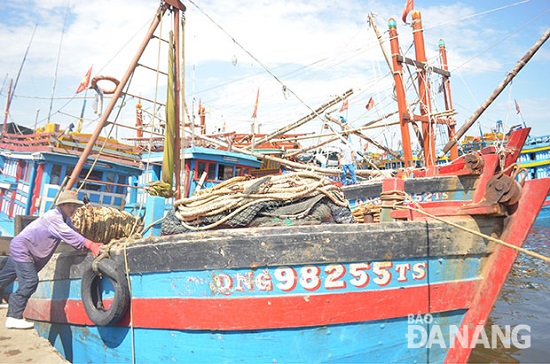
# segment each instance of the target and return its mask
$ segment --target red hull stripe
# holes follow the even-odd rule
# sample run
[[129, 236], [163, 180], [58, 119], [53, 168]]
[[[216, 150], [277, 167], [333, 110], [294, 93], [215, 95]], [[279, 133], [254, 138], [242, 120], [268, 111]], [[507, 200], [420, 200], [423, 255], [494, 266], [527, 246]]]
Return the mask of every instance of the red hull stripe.
[[[409, 314], [420, 314], [470, 308], [471, 299], [478, 286], [479, 280], [432, 284], [430, 295], [426, 285], [407, 288], [348, 293], [344, 294], [300, 295], [227, 299], [154, 298], [144, 299], [136, 298], [132, 300], [133, 327], [162, 329], [197, 330], [249, 330], [300, 327], [360, 322], [405, 317]], [[53, 306], [49, 300], [35, 299], [30, 301], [24, 316], [31, 319], [41, 321], [89, 325], [93, 325], [87, 316], [81, 301], [74, 300], [62, 301], [55, 301]], [[129, 314], [118, 325], [129, 326]], [[428, 296], [431, 301], [431, 310], [428, 310]]]

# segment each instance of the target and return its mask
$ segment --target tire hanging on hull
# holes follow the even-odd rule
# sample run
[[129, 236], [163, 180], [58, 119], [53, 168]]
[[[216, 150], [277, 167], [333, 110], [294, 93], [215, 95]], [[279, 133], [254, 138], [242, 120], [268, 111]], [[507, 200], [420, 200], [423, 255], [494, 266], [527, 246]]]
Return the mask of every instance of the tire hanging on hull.
[[[128, 284], [125, 273], [119, 268], [114, 260], [108, 259], [103, 259], [98, 262], [97, 266], [101, 276], [97, 275], [92, 268], [92, 261], [88, 265], [82, 276], [82, 282], [81, 291], [82, 301], [88, 316], [92, 322], [99, 326], [103, 326], [114, 325], [119, 322], [126, 313], [130, 303], [130, 294]], [[114, 290], [114, 298], [109, 308], [105, 309], [101, 292], [100, 283], [103, 278], [103, 276], [110, 280]]]

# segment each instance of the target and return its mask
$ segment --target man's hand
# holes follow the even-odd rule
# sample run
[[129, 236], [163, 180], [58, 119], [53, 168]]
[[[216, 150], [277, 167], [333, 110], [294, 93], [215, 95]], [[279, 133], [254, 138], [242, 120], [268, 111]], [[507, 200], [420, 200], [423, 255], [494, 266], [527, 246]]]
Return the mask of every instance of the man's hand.
[[90, 240], [86, 240], [84, 243], [84, 246], [91, 251], [95, 259], [100, 253], [100, 247], [104, 246], [103, 245], [102, 243], [96, 243]]

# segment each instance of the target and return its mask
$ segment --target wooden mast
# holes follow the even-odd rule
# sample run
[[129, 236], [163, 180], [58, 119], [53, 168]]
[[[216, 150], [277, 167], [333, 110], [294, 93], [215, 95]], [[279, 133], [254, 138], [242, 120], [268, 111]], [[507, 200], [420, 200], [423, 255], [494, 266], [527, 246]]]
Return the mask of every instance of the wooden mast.
[[[449, 77], [443, 76], [443, 89], [444, 99], [446, 110], [453, 110], [452, 101]], [[441, 60], [442, 65], [442, 69], [448, 71], [448, 67], [446, 50], [444, 41], [440, 38], [439, 45], [439, 52]], [[449, 118], [447, 123], [448, 129], [449, 140], [452, 140], [455, 136], [456, 131], [455, 130], [456, 122], [453, 118]], [[458, 158], [458, 148], [456, 144], [450, 150], [451, 161]]]
[[9, 114], [9, 110], [11, 102], [11, 95], [13, 91], [13, 79], [11, 79], [8, 91], [7, 97], [4, 114], [4, 120], [3, 125], [2, 134], [5, 134], [7, 131], [7, 122]]
[[175, 151], [174, 155], [175, 169], [175, 198], [180, 200], [181, 196], [181, 143], [180, 131], [181, 119], [181, 106], [180, 99], [181, 101], [180, 87], [181, 71], [180, 66], [181, 62], [180, 37], [180, 11], [174, 11], [173, 17], [174, 39], [174, 74], [175, 78], [174, 89], [175, 126], [176, 124], [175, 133], [175, 140], [174, 147]]
[[550, 27], [518, 62], [515, 67], [511, 70], [493, 92], [478, 108], [459, 130], [455, 136], [445, 145], [441, 153], [441, 156], [445, 155], [451, 148], [466, 132], [497, 97], [519, 72], [529, 61], [548, 39], [550, 36]]
[[164, 0], [160, 5], [154, 18], [136, 54], [132, 60], [128, 68], [114, 92], [111, 99], [97, 125], [73, 170], [65, 189], [70, 190], [75, 185], [81, 171], [100, 134], [116, 104], [135, 69], [149, 42], [152, 38], [162, 18], [170, 6], [178, 11], [185, 11], [185, 6], [178, 0]]

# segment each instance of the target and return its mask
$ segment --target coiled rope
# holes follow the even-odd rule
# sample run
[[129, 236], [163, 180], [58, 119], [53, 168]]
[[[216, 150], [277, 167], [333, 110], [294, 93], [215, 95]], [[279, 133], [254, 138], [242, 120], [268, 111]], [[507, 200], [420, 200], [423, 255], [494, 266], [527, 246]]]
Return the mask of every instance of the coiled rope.
[[[178, 200], [173, 204], [176, 209], [175, 215], [185, 228], [189, 230], [205, 230], [217, 227], [225, 223], [252, 206], [263, 203], [278, 201], [285, 203], [322, 195], [338, 206], [347, 207], [348, 203], [339, 187], [335, 185], [329, 180], [318, 174], [311, 172], [297, 172], [287, 174], [268, 176], [257, 179], [241, 176], [230, 179], [210, 189], [206, 189], [191, 197]], [[199, 222], [206, 217], [220, 216], [224, 216], [209, 225], [197, 226]]]

